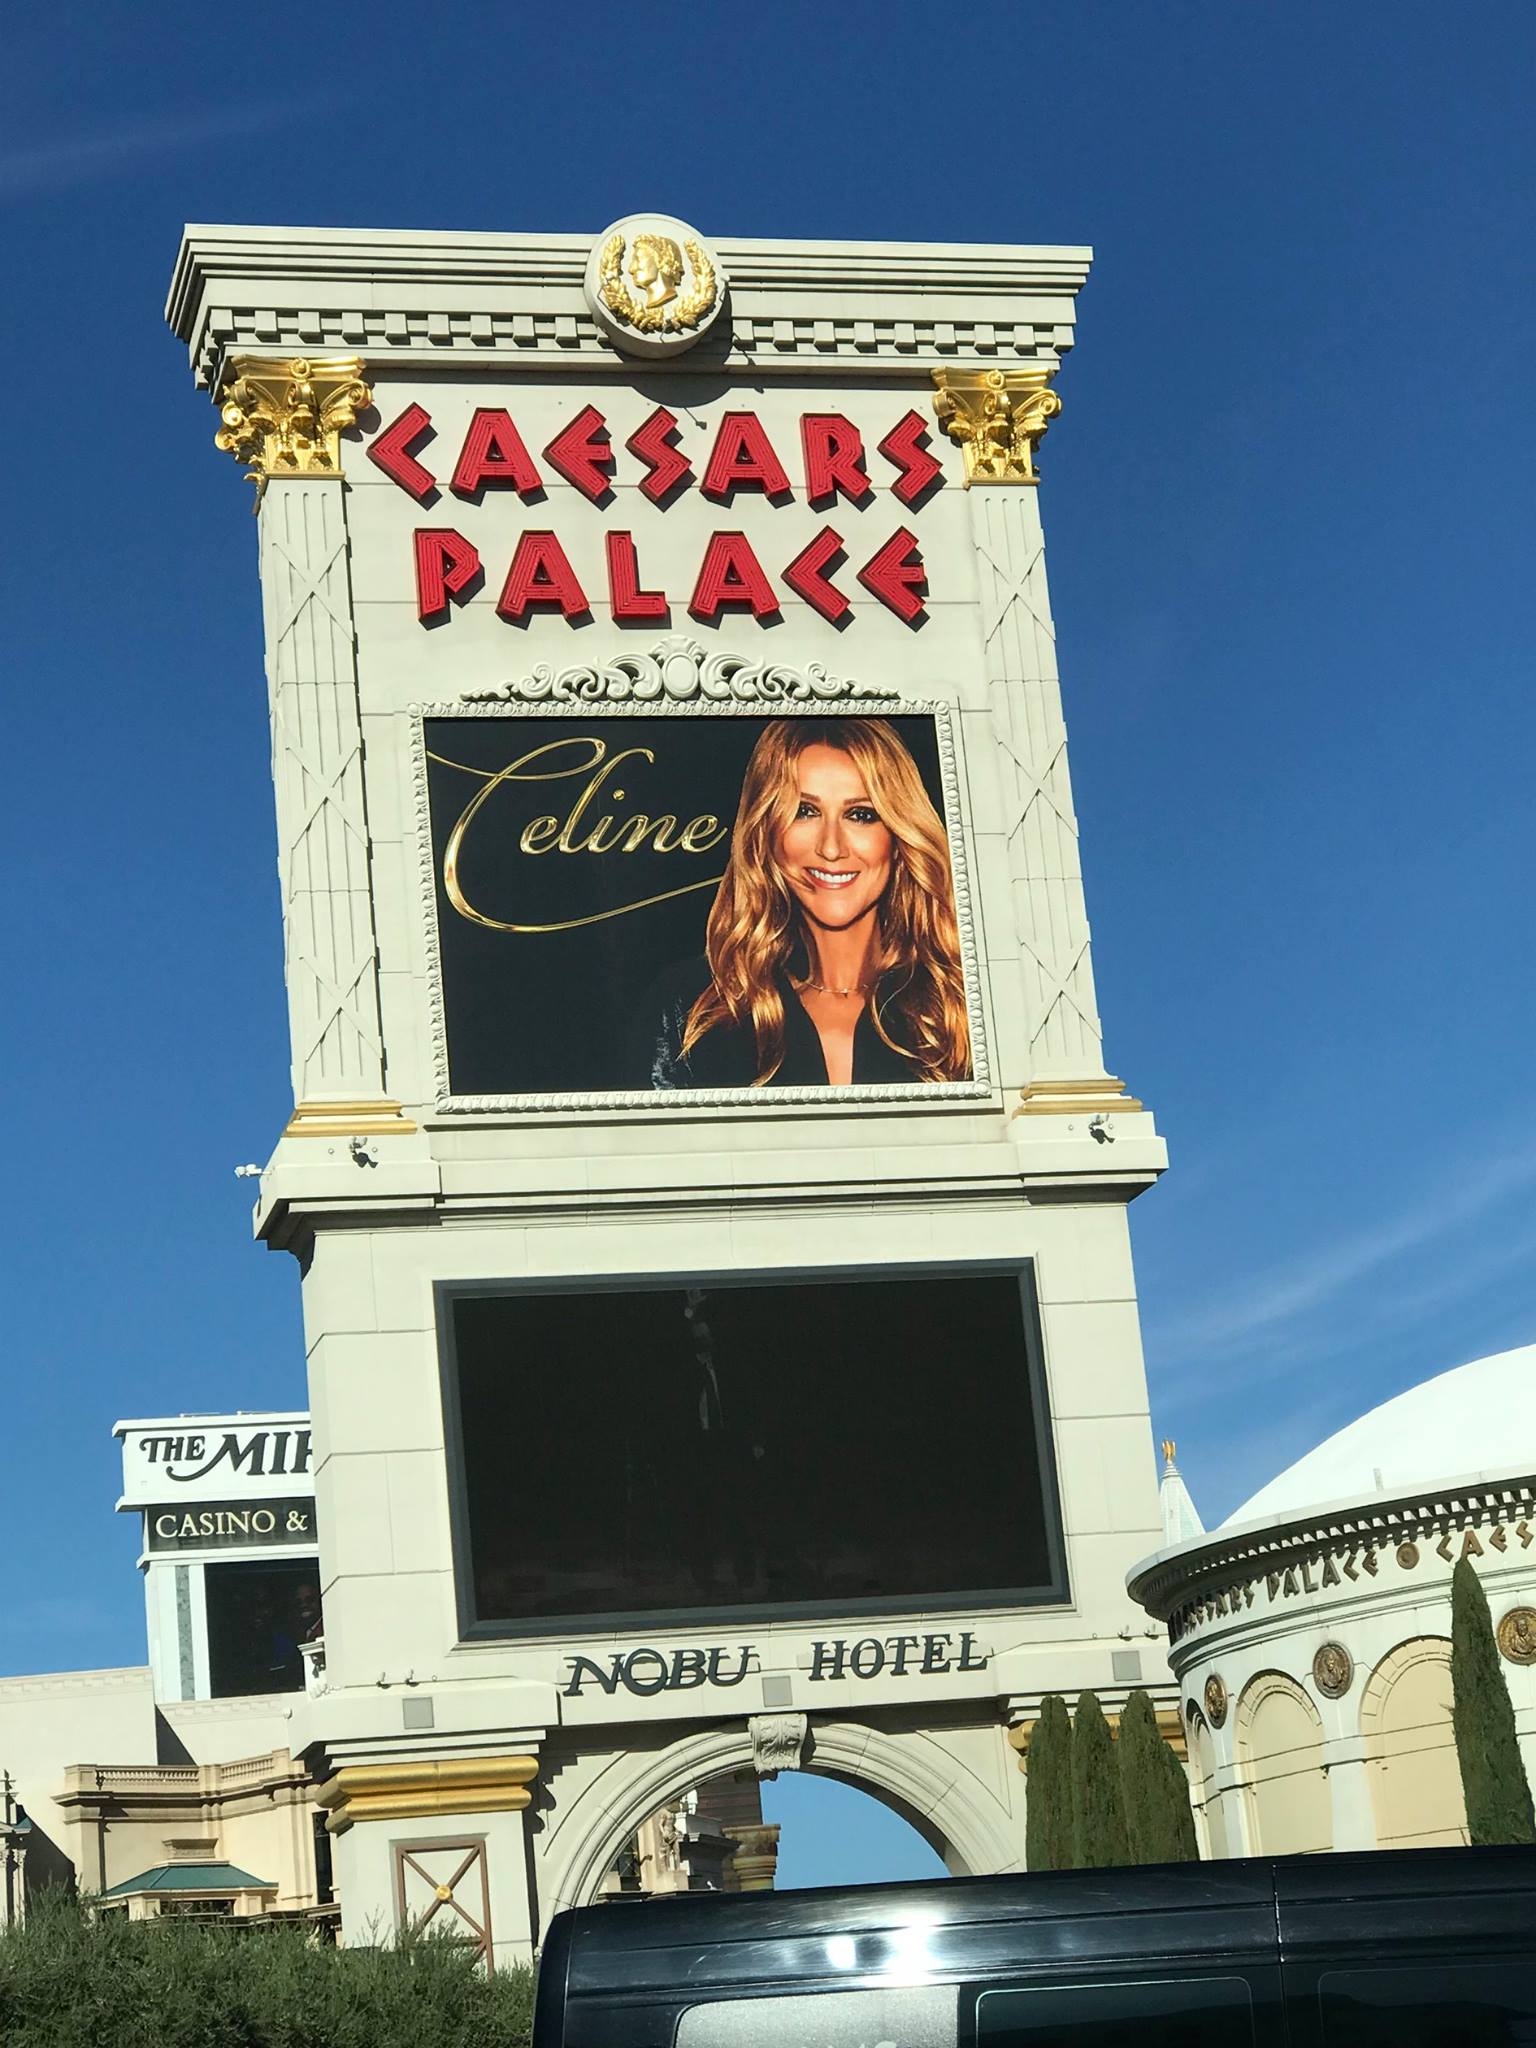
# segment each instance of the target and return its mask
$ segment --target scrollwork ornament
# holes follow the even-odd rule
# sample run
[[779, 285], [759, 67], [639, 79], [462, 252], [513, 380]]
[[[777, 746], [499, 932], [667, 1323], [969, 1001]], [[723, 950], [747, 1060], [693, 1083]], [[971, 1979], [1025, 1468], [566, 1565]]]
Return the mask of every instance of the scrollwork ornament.
[[1496, 1633], [1499, 1650], [1508, 1662], [1524, 1666], [1536, 1664], [1536, 1608], [1521, 1606], [1510, 1610], [1499, 1621]]
[[1317, 1690], [1328, 1699], [1339, 1699], [1348, 1692], [1354, 1676], [1354, 1661], [1349, 1652], [1340, 1643], [1329, 1641], [1318, 1647], [1312, 1662], [1312, 1677]]
[[1228, 1711], [1228, 1690], [1225, 1682], [1218, 1674], [1212, 1673], [1206, 1680], [1202, 1695], [1206, 1719], [1211, 1727], [1219, 1729], [1224, 1725]]
[[645, 654], [623, 654], [606, 663], [557, 668], [540, 663], [529, 676], [462, 694], [464, 703], [632, 704], [745, 703], [771, 706], [850, 701], [890, 704], [897, 699], [897, 691], [834, 676], [814, 661], [802, 669], [729, 653], [711, 652], [685, 635], [668, 635]]

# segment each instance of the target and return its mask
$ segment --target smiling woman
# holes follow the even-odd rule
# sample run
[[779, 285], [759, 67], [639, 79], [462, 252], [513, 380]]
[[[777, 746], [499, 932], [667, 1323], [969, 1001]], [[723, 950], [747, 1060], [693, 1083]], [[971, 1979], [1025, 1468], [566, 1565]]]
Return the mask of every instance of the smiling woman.
[[947, 838], [910, 752], [888, 720], [854, 718], [768, 723], [748, 761], [728, 861], [705, 932], [708, 982], [690, 1003], [673, 995], [656, 1040], [650, 1079], [656, 1087], [801, 1085], [964, 1080], [971, 1074], [970, 1038]]

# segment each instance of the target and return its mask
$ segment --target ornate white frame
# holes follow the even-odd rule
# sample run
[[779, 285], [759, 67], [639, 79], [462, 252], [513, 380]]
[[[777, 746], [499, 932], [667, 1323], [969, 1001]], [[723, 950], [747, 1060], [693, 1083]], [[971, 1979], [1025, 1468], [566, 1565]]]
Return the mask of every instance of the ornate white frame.
[[[834, 1110], [851, 1105], [980, 1102], [994, 1097], [986, 1039], [978, 945], [951, 706], [943, 701], [917, 701], [831, 675], [817, 664], [799, 669], [768, 660], [706, 650], [686, 635], [667, 635], [647, 654], [624, 652], [607, 663], [535, 668], [532, 675], [450, 701], [410, 706], [418, 871], [422, 891], [432, 1067], [438, 1115], [499, 1117], [516, 1114], [643, 1112], [686, 1116], [699, 1109]], [[821, 715], [834, 706], [932, 718], [935, 728], [972, 1041], [973, 1078], [963, 1082], [862, 1084], [811, 1088], [646, 1090], [460, 1095], [451, 1092], [424, 729], [428, 719], [475, 717], [776, 716]]]

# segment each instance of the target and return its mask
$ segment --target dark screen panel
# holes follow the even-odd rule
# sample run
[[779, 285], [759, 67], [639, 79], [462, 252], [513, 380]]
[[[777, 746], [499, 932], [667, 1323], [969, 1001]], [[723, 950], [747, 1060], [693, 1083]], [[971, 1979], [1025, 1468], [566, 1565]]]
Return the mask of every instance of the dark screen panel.
[[603, 1616], [900, 1606], [938, 1597], [1059, 1598], [1054, 1492], [1042, 1456], [1045, 1416], [1018, 1274], [577, 1293], [457, 1294], [448, 1302], [463, 1466], [461, 1543], [471, 1621], [486, 1626]]
[[318, 1562], [312, 1558], [292, 1561], [215, 1563], [205, 1566], [205, 1589], [211, 1696], [230, 1697], [304, 1690], [304, 1680], [299, 1645], [317, 1631], [321, 1614]]

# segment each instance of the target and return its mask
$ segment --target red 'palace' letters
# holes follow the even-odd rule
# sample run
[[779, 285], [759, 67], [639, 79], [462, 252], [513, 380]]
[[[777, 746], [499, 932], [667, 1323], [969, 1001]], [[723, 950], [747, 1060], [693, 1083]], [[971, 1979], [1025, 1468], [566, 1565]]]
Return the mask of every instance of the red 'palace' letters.
[[[622, 444], [642, 469], [638, 488], [663, 510], [690, 487], [724, 506], [740, 491], [755, 491], [775, 505], [792, 502], [790, 479], [761, 421], [750, 411], [728, 411], [720, 420], [700, 478], [676, 442], [678, 420], [661, 405]], [[542, 473], [507, 410], [483, 406], [473, 413], [447, 487], [457, 497], [477, 503], [487, 489], [510, 489], [526, 502], [544, 495]], [[498, 615], [515, 622], [542, 608], [579, 622], [591, 615], [589, 598], [555, 532], [529, 529], [519, 537], [496, 603]], [[781, 603], [755, 549], [740, 529], [711, 534], [686, 605], [692, 617], [708, 622], [729, 611], [774, 619]], [[829, 506], [840, 497], [863, 509], [875, 496], [860, 428], [839, 413], [813, 413], [799, 420], [807, 499], [812, 506]], [[478, 548], [456, 527], [417, 528], [414, 539], [418, 616], [425, 623], [442, 617], [479, 587], [482, 566]], [[596, 505], [610, 503], [617, 462], [604, 415], [589, 403], [541, 451], [549, 467]], [[916, 535], [903, 524], [855, 573], [859, 583], [905, 623], [923, 618], [926, 579]], [[423, 505], [436, 501], [439, 480], [413, 450], [431, 428], [431, 414], [414, 402], [375, 437], [366, 452], [383, 474]], [[777, 573], [791, 592], [835, 625], [853, 608], [832, 574], [846, 559], [842, 535], [828, 524]], [[646, 586], [634, 533], [617, 529], [604, 535], [608, 601], [615, 620], [663, 622], [671, 615], [667, 593]], [[897, 471], [889, 490], [905, 507], [918, 505], [942, 474], [942, 465], [926, 446], [927, 421], [909, 410], [878, 443], [876, 452]]]

